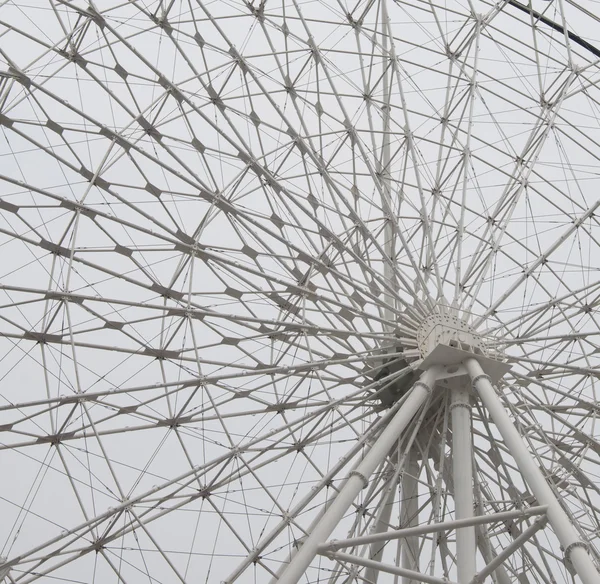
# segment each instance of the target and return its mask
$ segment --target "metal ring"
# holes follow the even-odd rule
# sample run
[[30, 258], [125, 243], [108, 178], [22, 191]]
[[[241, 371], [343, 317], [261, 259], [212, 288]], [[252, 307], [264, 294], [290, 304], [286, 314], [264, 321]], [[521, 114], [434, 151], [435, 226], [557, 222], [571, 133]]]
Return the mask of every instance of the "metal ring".
[[461, 402], [456, 402], [451, 404], [450, 403], [449, 410], [451, 413], [454, 408], [462, 407], [465, 408], [470, 412], [472, 408], [470, 404]]
[[417, 381], [414, 385], [415, 388], [419, 386], [423, 387], [429, 393], [433, 392], [432, 391], [432, 388], [427, 384], [421, 381]]
[[488, 381], [489, 381], [490, 384], [492, 384], [492, 381], [490, 377], [486, 374], [482, 374], [477, 376], [472, 379], [472, 385], [475, 386], [475, 384], [479, 381], [484, 379]]
[[571, 561], [570, 557], [572, 550], [576, 547], [581, 547], [587, 551], [589, 554], [589, 546], [586, 542], [579, 540], [568, 545], [564, 551], [564, 555], [565, 559]]
[[353, 470], [349, 473], [348, 478], [349, 478], [353, 476], [357, 476], [358, 477], [362, 480], [363, 484], [363, 489], [367, 487], [369, 483], [368, 479], [364, 474], [357, 470]]

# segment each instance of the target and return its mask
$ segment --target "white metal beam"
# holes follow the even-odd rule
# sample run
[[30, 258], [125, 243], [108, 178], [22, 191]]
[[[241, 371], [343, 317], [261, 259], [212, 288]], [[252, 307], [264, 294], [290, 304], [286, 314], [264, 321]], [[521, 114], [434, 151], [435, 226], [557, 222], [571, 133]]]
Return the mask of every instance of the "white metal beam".
[[[455, 514], [457, 519], [471, 519], [474, 514], [474, 505], [473, 488], [471, 411], [469, 390], [465, 387], [457, 387], [452, 389], [452, 398], [450, 407], [452, 422], [452, 449]], [[457, 528], [456, 536], [458, 580], [460, 584], [469, 582], [475, 574], [476, 568], [475, 559], [476, 543], [474, 526]]]
[[541, 504], [548, 505], [548, 518], [556, 535], [564, 549], [565, 561], [571, 561], [583, 583], [588, 584], [597, 584], [600, 580], [600, 575], [587, 551], [587, 544], [582, 540], [548, 484], [527, 448], [496, 393], [489, 378], [484, 372], [476, 358], [467, 358], [465, 363], [473, 382], [475, 388], [501, 435], [532, 493]]
[[[378, 514], [377, 522], [373, 533], [386, 533], [389, 527], [392, 510], [394, 506], [394, 501], [397, 490], [397, 477], [395, 474], [383, 495]], [[369, 558], [374, 561], [381, 562], [384, 549], [384, 544], [376, 542], [371, 544], [369, 552]], [[371, 583], [376, 584], [379, 576], [379, 571], [372, 567], [368, 567], [365, 573], [366, 580]]]
[[338, 552], [331, 552], [323, 554], [340, 562], [346, 562], [361, 566], [374, 568], [380, 571], [400, 576], [416, 582], [423, 582], [429, 584], [457, 584], [448, 580], [409, 570], [399, 567], [363, 558], [349, 554]]
[[471, 580], [470, 584], [479, 584], [484, 582], [486, 577], [490, 575], [507, 559], [538, 531], [544, 528], [548, 521], [547, 515], [544, 515], [524, 531], [510, 544], [505, 548], [488, 564], [478, 573]]
[[356, 546], [367, 543], [371, 543], [399, 539], [416, 535], [422, 535], [447, 531], [462, 527], [487, 524], [514, 519], [520, 519], [531, 516], [546, 514], [548, 507], [544, 505], [527, 508], [523, 510], [502, 512], [494, 514], [473, 517], [469, 519], [456, 520], [438, 523], [434, 523], [403, 529], [390, 531], [383, 533], [378, 533], [352, 538], [341, 540], [334, 540], [321, 544], [318, 548], [319, 554], [329, 550], [337, 550], [343, 548]]
[[[418, 499], [418, 491], [419, 483], [418, 478], [420, 467], [416, 448], [413, 446], [410, 450], [405, 470], [402, 479], [402, 496], [401, 525], [408, 527], [412, 527], [417, 525], [419, 520], [418, 513], [419, 508]], [[420, 564], [419, 559], [419, 542], [418, 537], [408, 535], [402, 545], [402, 566], [406, 572], [418, 572]], [[406, 574], [402, 579], [402, 584], [415, 584], [415, 580]]]
[[426, 401], [432, 391], [438, 373], [436, 368], [431, 368], [423, 374], [413, 387], [405, 402], [371, 448], [359, 466], [351, 474], [338, 495], [321, 520], [311, 532], [301, 547], [279, 579], [279, 584], [296, 584], [309, 566], [316, 554], [319, 545], [330, 535], [344, 515], [360, 491], [367, 486], [371, 474], [388, 453], [390, 449], [418, 411]]

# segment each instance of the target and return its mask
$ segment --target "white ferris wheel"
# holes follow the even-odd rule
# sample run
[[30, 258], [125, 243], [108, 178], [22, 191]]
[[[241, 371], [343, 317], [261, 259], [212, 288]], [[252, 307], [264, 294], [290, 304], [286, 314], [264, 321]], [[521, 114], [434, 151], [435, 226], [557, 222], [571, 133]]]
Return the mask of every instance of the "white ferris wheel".
[[0, 8], [0, 583], [181, 584], [384, 584], [555, 584], [600, 582], [600, 213], [600, 7], [593, 0], [3, 0]]

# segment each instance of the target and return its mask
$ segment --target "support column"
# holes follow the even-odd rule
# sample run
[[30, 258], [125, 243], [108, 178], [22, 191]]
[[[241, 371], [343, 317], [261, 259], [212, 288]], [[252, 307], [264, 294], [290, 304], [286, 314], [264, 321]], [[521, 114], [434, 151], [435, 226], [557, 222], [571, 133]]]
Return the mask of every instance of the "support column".
[[[476, 540], [478, 544], [478, 548], [486, 564], [491, 563], [498, 554], [490, 541], [488, 531], [486, 525], [481, 525], [475, 527], [476, 536]], [[474, 474], [474, 492], [476, 503], [476, 516], [482, 516], [486, 515], [482, 500], [481, 486], [479, 485], [477, 476]], [[494, 575], [496, 584], [512, 584], [503, 565], [499, 565], [496, 569]]]
[[[455, 511], [456, 519], [471, 519], [474, 513], [472, 453], [472, 436], [470, 394], [466, 387], [452, 389], [450, 410], [452, 422], [452, 450]], [[468, 584], [474, 576], [476, 571], [475, 557], [476, 549], [475, 528], [471, 526], [457, 529], [456, 533], [457, 549], [457, 567], [459, 584]]]
[[323, 517], [310, 533], [279, 579], [278, 584], [296, 584], [300, 579], [315, 557], [318, 546], [326, 540], [343, 517], [360, 491], [368, 485], [369, 477], [388, 453], [390, 449], [410, 422], [419, 409], [423, 406], [432, 390], [437, 377], [437, 368], [430, 368], [420, 378], [411, 389], [410, 394], [371, 448], [357, 468], [353, 471], [333, 502]]
[[[418, 478], [420, 467], [418, 459], [418, 454], [415, 446], [413, 446], [410, 451], [408, 458], [405, 465], [405, 471], [402, 478], [402, 495], [401, 528], [415, 527], [418, 523]], [[406, 538], [402, 545], [402, 567], [407, 570], [419, 572], [419, 540], [418, 536], [414, 535]], [[417, 582], [410, 577], [402, 576], [402, 584], [417, 584]]]
[[566, 559], [570, 560], [583, 584], [598, 584], [600, 580], [600, 575], [587, 551], [587, 544], [581, 540], [578, 533], [559, 503], [531, 454], [527, 448], [496, 393], [489, 377], [485, 374], [478, 361], [474, 358], [467, 358], [464, 363], [472, 379], [474, 386], [515, 461], [525, 481], [540, 504], [548, 505], [547, 516], [552, 527], [564, 550]]
[[[397, 476], [392, 477], [393, 483], [389, 485], [388, 489], [384, 494], [381, 507], [379, 511], [376, 525], [374, 533], [380, 533], [387, 532], [389, 528], [392, 509], [393, 509], [395, 496], [397, 491]], [[381, 562], [383, 556], [384, 544], [380, 542], [370, 544], [369, 558], [374, 561]], [[365, 579], [372, 584], [376, 584], [379, 576], [379, 570], [372, 567], [368, 567], [365, 573]]]

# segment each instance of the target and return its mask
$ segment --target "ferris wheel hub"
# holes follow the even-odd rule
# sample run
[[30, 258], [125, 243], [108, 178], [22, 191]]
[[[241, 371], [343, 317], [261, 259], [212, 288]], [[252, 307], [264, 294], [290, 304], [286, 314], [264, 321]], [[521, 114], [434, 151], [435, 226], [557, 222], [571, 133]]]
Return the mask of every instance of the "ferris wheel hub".
[[437, 312], [430, 314], [423, 322], [417, 331], [417, 344], [422, 358], [426, 358], [440, 343], [463, 350], [475, 352], [477, 349], [481, 351], [483, 347], [483, 342], [479, 335], [468, 323], [468, 319], [457, 316], [456, 311], [445, 307], [439, 307]]
[[477, 333], [469, 323], [468, 317], [459, 317], [456, 312], [448, 307], [438, 307], [438, 311], [429, 315], [423, 322], [417, 332], [417, 343], [422, 359], [418, 366], [422, 371], [434, 366], [442, 366], [438, 379], [439, 384], [449, 386], [454, 384], [451, 379], [467, 376], [468, 372], [463, 364], [466, 359], [474, 357], [478, 360], [485, 373], [496, 383], [512, 367], [504, 361], [503, 355], [486, 345], [486, 339]]

